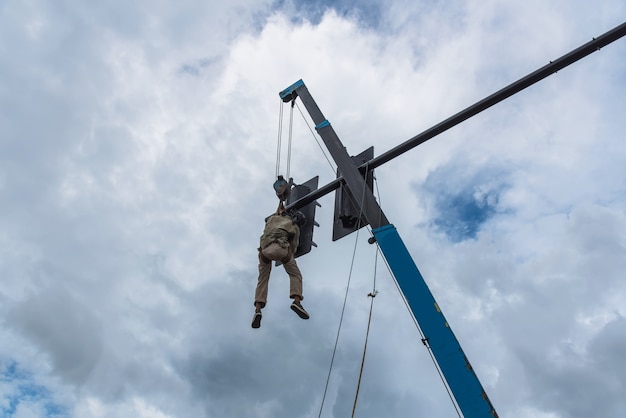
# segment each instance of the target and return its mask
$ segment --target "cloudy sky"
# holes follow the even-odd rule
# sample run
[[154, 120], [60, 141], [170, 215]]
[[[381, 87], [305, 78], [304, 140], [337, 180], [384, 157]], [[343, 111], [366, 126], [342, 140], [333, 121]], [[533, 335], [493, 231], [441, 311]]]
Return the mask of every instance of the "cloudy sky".
[[[626, 20], [625, 0], [523, 1], [481, 0], [360, 1], [246, 0], [101, 2], [0, 0], [0, 417], [168, 417], [349, 417], [354, 403], [371, 299], [366, 294], [377, 290], [355, 417], [367, 418], [417, 416], [440, 418], [457, 415], [391, 275], [364, 230], [332, 243], [333, 195], [320, 199], [315, 236], [318, 248], [298, 260], [304, 275], [304, 304], [312, 318], [303, 322], [289, 308], [288, 281], [282, 268], [274, 270], [261, 329], [250, 329], [257, 270], [256, 250], [264, 219], [278, 203], [273, 192], [281, 90], [302, 78], [352, 155], [372, 145], [378, 155]], [[616, 42], [377, 169], [376, 176], [381, 206], [404, 240], [501, 417], [548, 418], [626, 418], [626, 145], [626, 38]], [[334, 173], [297, 108], [294, 115], [291, 175], [299, 183], [319, 174], [321, 185], [333, 180]], [[331, 370], [331, 364], [346, 291], [347, 301]]]

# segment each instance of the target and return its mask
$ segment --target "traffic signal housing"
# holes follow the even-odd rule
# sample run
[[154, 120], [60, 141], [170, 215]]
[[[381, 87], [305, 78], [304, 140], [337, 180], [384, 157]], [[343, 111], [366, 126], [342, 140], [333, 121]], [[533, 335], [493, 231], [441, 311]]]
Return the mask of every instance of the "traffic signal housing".
[[[332, 240], [336, 241], [353, 232], [369, 224], [369, 223], [359, 208], [363, 197], [361, 191], [354, 191], [351, 193], [343, 183], [335, 192], [335, 201], [334, 214], [333, 233]], [[374, 155], [374, 147], [370, 147], [358, 155], [351, 157], [357, 167], [373, 159]], [[373, 188], [373, 170], [370, 170], [366, 173], [365, 182], [371, 191]], [[338, 168], [337, 177], [342, 175]]]
[[[312, 247], [318, 247], [313, 240], [313, 232], [315, 227], [320, 225], [315, 220], [315, 211], [317, 206], [321, 206], [317, 201], [313, 201], [305, 206], [297, 209], [304, 214], [306, 221], [300, 228], [299, 245], [294, 255], [295, 258], [310, 252]], [[286, 202], [286, 207], [314, 191], [318, 188], [319, 175], [315, 177], [302, 184], [293, 186], [290, 194]]]

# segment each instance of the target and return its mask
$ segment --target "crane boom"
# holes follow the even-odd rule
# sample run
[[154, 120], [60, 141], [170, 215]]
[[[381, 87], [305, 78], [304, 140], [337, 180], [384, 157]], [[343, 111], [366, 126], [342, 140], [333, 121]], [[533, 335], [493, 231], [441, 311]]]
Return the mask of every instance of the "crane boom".
[[466, 418], [496, 418], [497, 414], [447, 321], [394, 226], [389, 222], [353, 160], [349, 155], [338, 136], [315, 102], [303, 81], [300, 80], [280, 93], [282, 100], [288, 102], [300, 98], [315, 124], [315, 128], [325, 144], [343, 176], [346, 186], [368, 223], [372, 226], [374, 235], [389, 266], [405, 298], [414, 317], [425, 335], [425, 343], [429, 346], [458, 406]]
[[[442, 121], [437, 124], [367, 162], [358, 167], [362, 172], [366, 167], [374, 169], [384, 164], [423, 143], [448, 130], [470, 118], [555, 73], [595, 52], [626, 35], [626, 21], [612, 29], [534, 71]], [[340, 177], [321, 187], [310, 194], [305, 196], [290, 204], [288, 208], [299, 208], [339, 188], [344, 179]]]
[[341, 176], [332, 182], [290, 203], [287, 207], [297, 209], [313, 202], [318, 198], [344, 185], [348, 194], [371, 227], [374, 236], [414, 317], [424, 334], [424, 343], [431, 351], [456, 403], [465, 418], [498, 418], [497, 414], [461, 346], [395, 227], [389, 221], [378, 204], [364, 177], [368, 171], [377, 167], [524, 89], [626, 35], [626, 22], [622, 24], [491, 95], [377, 157], [358, 166], [348, 153], [334, 130], [313, 99], [303, 81], [298, 81], [280, 93], [281, 99], [285, 102], [301, 99], [313, 121], [316, 129], [334, 159]]

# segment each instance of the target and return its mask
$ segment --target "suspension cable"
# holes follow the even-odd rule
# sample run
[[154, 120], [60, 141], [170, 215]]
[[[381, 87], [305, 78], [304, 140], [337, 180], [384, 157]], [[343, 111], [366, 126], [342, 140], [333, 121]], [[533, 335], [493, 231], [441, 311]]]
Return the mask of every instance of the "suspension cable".
[[[366, 183], [364, 183], [364, 188], [362, 192], [360, 208], [358, 219], [356, 234], [352, 257], [345, 294], [336, 337], [326, 382], [323, 396], [318, 417], [320, 418], [323, 408], [329, 384], [337, 348], [341, 329], [345, 311], [354, 264], [356, 253], [359, 235], [363, 204], [365, 196], [365, 191]], [[356, 399], [358, 396], [358, 387], [357, 390], [357, 395], [355, 398], [355, 403], [354, 407], [356, 407]], [[369, 323], [368, 325], [368, 331], [369, 329]], [[363, 364], [361, 368], [362, 371]], [[371, 310], [370, 315], [371, 317]], [[354, 408], [353, 413], [354, 415]]]
[[287, 180], [291, 179], [290, 178], [290, 171], [291, 151], [292, 147], [293, 125], [293, 110], [295, 102], [295, 98], [291, 103], [290, 113], [289, 128], [288, 143], [288, 147], [286, 175]]
[[317, 136], [311, 127], [307, 119], [297, 103], [296, 102], [296, 107], [297, 107], [301, 115], [318, 146], [322, 152], [322, 153], [326, 159], [334, 175], [336, 174], [336, 169], [329, 158], [324, 149], [320, 143]]
[[[459, 408], [455, 400], [447, 383], [430, 347], [428, 338], [426, 338], [410, 308], [405, 296], [401, 290], [397, 281], [386, 259], [383, 257], [389, 273], [392, 278], [395, 285], [415, 326], [421, 337], [421, 341], [426, 348], [446, 391], [459, 418], [462, 418]], [[381, 252], [380, 246], [376, 242], [378, 251]], [[373, 236], [373, 234], [370, 229], [371, 236]]]
[[[389, 273], [392, 279], [413, 322], [421, 337], [422, 342], [426, 348], [445, 389], [458, 417], [462, 418], [459, 408], [444, 377], [442, 372], [434, 356], [428, 340], [425, 336], [412, 312], [404, 294], [401, 290], [397, 281], [386, 259], [382, 257]], [[354, 416], [360, 383], [365, 357], [370, 326], [371, 316], [373, 304], [373, 300], [377, 293], [376, 288], [376, 277], [378, 254], [382, 253], [377, 241], [376, 242], [377, 248], [375, 260], [375, 270], [373, 291], [368, 296], [372, 297], [370, 308], [370, 313], [364, 348], [360, 375], [352, 413], [352, 418], [354, 418]], [[374, 175], [374, 184], [376, 191], [378, 203], [382, 206], [382, 202], [376, 177]], [[373, 237], [373, 232], [368, 228], [371, 236]], [[366, 167], [366, 179], [368, 171], [369, 167]]]
[[359, 234], [357, 230], [357, 233], [354, 245], [352, 257], [345, 294], [342, 308], [337, 332], [330, 364], [323, 395], [319, 413], [317, 418], [321, 417], [321, 416], [328, 388], [333, 366], [337, 348], [343, 320], [346, 306], [347, 300], [354, 264], [358, 241], [358, 236]]
[[362, 377], [366, 355], [369, 334], [371, 322], [373, 307], [374, 298], [377, 294], [377, 290], [372, 292], [367, 295], [372, 298], [370, 303], [370, 307], [368, 319], [367, 328], [362, 358], [360, 370], [357, 385], [353, 406], [352, 413], [351, 417], [354, 418], [356, 409], [357, 403]]
[[[375, 256], [373, 280], [373, 284], [372, 291], [368, 295], [371, 299], [366, 333], [360, 369], [351, 417], [354, 418], [357, 404], [363, 372], [366, 355], [368, 341], [372, 315], [374, 299], [377, 294], [376, 285], [377, 262], [378, 258], [378, 251], [376, 251]], [[361, 217], [361, 213], [360, 212], [357, 226], [360, 230]], [[365, 178], [366, 180], [369, 173], [369, 167], [366, 167]], [[364, 201], [366, 182], [364, 182], [364, 187], [362, 199]]]
[[[290, 115], [288, 147], [287, 168], [286, 176], [289, 180], [290, 172], [291, 148], [292, 141], [293, 117], [293, 107], [295, 105], [317, 144], [330, 167], [334, 176], [336, 173], [336, 169], [320, 142], [317, 135], [312, 128], [297, 102], [292, 100], [291, 105], [291, 111]], [[279, 127], [278, 138], [277, 153], [276, 176], [277, 178], [280, 173], [280, 165], [282, 133], [283, 109], [283, 103], [282, 100], [279, 115]]]
[[276, 163], [276, 178], [278, 178], [280, 171], [281, 148], [282, 134], [283, 107], [283, 103], [281, 99], [280, 104], [279, 111], [278, 134], [277, 142]]
[[[359, 214], [355, 240], [346, 289], [336, 336], [319, 412], [318, 418], [321, 417], [329, 385], [337, 349], [347, 302], [354, 265], [359, 235], [363, 204], [361, 204]], [[428, 340], [424, 335], [412, 312], [404, 295], [386, 259], [382, 257], [387, 269], [420, 336], [422, 342], [427, 349], [430, 357], [459, 418], [462, 416], [439, 366], [436, 361]], [[372, 292], [367, 295], [371, 298], [365, 341], [360, 369], [352, 412], [352, 418], [355, 414], [365, 361], [373, 308], [373, 299], [377, 295], [376, 284], [376, 276], [378, 260], [378, 253], [382, 254], [380, 247], [376, 241], [377, 249], [375, 257], [373, 285]], [[298, 110], [335, 175], [336, 170], [314, 132], [297, 103], [293, 100], [291, 104], [288, 146], [287, 171], [287, 178], [289, 178], [292, 139], [293, 111], [294, 103]], [[279, 129], [277, 151], [276, 177], [279, 176], [281, 145], [283, 110], [282, 100], [279, 115]], [[377, 179], [374, 175], [374, 182], [379, 203], [381, 201]], [[366, 180], [370, 168], [366, 166], [365, 175]], [[374, 236], [372, 231], [369, 227], [370, 236]], [[362, 198], [363, 203], [365, 193], [363, 189]], [[366, 182], [363, 187], [367, 187]]]

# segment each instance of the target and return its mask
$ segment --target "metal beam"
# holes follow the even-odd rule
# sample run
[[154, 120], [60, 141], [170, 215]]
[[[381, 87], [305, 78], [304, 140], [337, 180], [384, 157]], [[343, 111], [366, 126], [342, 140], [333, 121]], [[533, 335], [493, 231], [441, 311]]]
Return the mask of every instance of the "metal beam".
[[605, 46], [626, 35], [626, 22], [568, 53], [498, 91], [469, 107], [463, 110], [434, 126], [375, 158], [367, 163], [370, 169], [376, 168], [396, 157], [434, 137], [513, 95], [574, 63]]
[[[626, 35], [626, 22], [611, 30], [542, 67], [450, 117], [364, 164], [358, 167], [362, 174], [366, 169], [371, 170], [376, 168], [434, 137], [472, 117], [530, 86], [536, 83]], [[337, 189], [345, 178], [340, 177], [290, 205], [288, 208], [300, 208], [316, 200]], [[288, 96], [293, 92], [288, 89], [280, 94], [286, 102], [296, 97]], [[293, 89], [304, 82], [300, 81], [289, 87]]]
[[286, 206], [286, 210], [293, 209], [299, 209], [303, 207], [332, 192], [340, 187], [342, 181], [344, 180], [342, 176], [333, 181], [321, 187], [301, 198]]
[[[365, 180], [353, 160], [349, 155], [330, 123], [324, 116], [309, 92], [303, 81], [300, 80], [281, 92], [280, 96], [286, 103], [299, 97], [315, 124], [315, 128], [322, 139], [340, 171], [347, 186], [347, 191], [352, 194], [354, 201], [359, 205], [363, 215], [372, 228], [376, 228], [389, 224], [388, 220], [377, 202], [372, 192], [366, 184]], [[299, 208], [299, 200], [291, 206]]]

